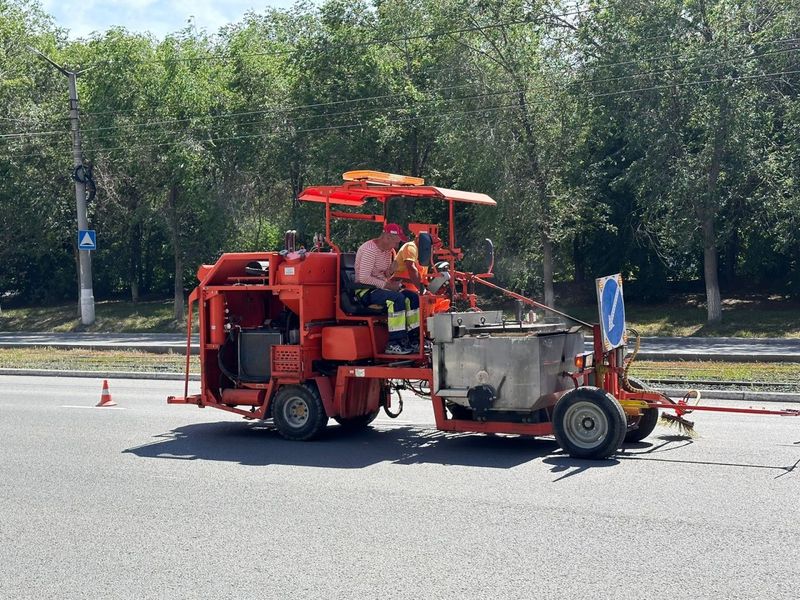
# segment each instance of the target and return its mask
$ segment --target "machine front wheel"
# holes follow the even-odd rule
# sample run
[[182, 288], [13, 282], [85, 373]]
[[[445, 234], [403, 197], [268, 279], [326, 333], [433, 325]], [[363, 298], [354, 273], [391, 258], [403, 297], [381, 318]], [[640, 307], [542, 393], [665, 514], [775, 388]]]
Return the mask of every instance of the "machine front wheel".
[[357, 417], [348, 418], [334, 417], [334, 419], [345, 431], [359, 431], [367, 428], [377, 417], [379, 413], [379, 409], [374, 411]]
[[574, 458], [602, 459], [612, 455], [620, 448], [627, 430], [627, 419], [621, 406], [614, 397], [599, 388], [591, 387], [581, 387], [566, 393], [555, 405], [553, 413], [553, 428], [555, 437], [561, 448]]
[[315, 387], [300, 385], [289, 385], [281, 388], [276, 394], [272, 403], [272, 411], [275, 425], [280, 435], [289, 440], [303, 441], [312, 439], [320, 434], [327, 426], [328, 418], [318, 392]]

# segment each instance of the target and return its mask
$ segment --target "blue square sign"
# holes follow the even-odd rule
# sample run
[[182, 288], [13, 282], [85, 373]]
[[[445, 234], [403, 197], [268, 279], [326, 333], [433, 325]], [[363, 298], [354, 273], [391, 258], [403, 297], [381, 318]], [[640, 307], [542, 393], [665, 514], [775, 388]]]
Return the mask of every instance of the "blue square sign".
[[622, 278], [620, 274], [616, 274], [596, 279], [596, 284], [600, 322], [604, 350], [607, 351], [625, 345], [627, 340], [624, 304], [622, 289]]
[[78, 235], [78, 246], [79, 250], [96, 250], [96, 234], [95, 230], [79, 230]]

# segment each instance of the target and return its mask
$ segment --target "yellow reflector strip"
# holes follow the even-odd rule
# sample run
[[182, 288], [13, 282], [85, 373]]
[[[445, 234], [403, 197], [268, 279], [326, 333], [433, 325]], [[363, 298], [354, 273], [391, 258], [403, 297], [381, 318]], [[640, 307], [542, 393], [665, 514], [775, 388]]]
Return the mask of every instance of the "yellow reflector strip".
[[343, 180], [348, 181], [365, 181], [371, 183], [375, 183], [393, 185], [400, 185], [421, 186], [425, 184], [425, 180], [422, 178], [400, 175], [370, 170], [355, 170], [343, 173]]

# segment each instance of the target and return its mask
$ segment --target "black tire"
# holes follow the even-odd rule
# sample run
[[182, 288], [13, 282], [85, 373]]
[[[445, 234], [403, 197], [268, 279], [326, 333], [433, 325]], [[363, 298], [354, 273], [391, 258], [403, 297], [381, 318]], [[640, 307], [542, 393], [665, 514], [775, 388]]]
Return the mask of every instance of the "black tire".
[[[641, 441], [650, 435], [653, 431], [658, 423], [660, 414], [658, 408], [650, 408], [641, 410], [642, 414], [638, 416], [627, 416], [627, 431], [624, 440], [625, 443], [632, 443]], [[644, 383], [637, 379], [633, 378], [628, 378], [628, 383], [634, 388], [644, 390], [649, 389]]]
[[627, 419], [619, 402], [611, 395], [596, 387], [580, 387], [567, 393], [558, 400], [553, 410], [553, 427], [556, 440], [564, 451], [575, 458], [603, 459], [613, 454], [620, 448], [627, 431]]
[[289, 440], [301, 441], [310, 440], [318, 436], [326, 427], [328, 418], [318, 392], [315, 386], [299, 385], [289, 385], [281, 388], [276, 394], [272, 402], [272, 412], [275, 425], [280, 435]]
[[356, 417], [348, 418], [334, 417], [334, 420], [345, 430], [351, 432], [359, 431], [368, 428], [371, 423], [376, 419], [381, 409], [376, 409], [375, 411]]
[[640, 416], [628, 417], [627, 422], [627, 431], [624, 438], [624, 442], [629, 443], [638, 442], [649, 436], [655, 428], [659, 420], [660, 414], [658, 408], [649, 408], [641, 410], [642, 414]]
[[473, 413], [472, 409], [466, 407], [455, 403], [447, 403], [447, 409], [451, 414], [453, 419], [458, 420], [473, 420]]

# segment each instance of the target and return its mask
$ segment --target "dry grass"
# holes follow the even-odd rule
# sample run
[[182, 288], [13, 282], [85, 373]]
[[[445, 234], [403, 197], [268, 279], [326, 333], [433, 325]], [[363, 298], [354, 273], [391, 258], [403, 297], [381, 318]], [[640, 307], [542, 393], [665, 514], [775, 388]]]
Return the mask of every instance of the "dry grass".
[[[185, 356], [171, 353], [151, 353], [140, 351], [70, 349], [42, 347], [31, 348], [0, 348], [0, 365], [4, 368], [31, 369], [40, 369], [62, 371], [70, 370], [85, 371], [129, 372], [143, 372], [154, 373], [158, 372], [177, 373], [185, 372]], [[199, 373], [199, 362], [197, 356], [191, 357], [190, 370]]]
[[[740, 296], [723, 299], [723, 322], [712, 327], [706, 324], [706, 311], [703, 295], [689, 294], [675, 297], [669, 304], [649, 305], [626, 304], [627, 325], [645, 336], [696, 336], [800, 338], [800, 303], [783, 296]], [[133, 303], [122, 301], [104, 301], [96, 303], [96, 322], [91, 326], [83, 327], [77, 317], [75, 304], [46, 307], [3, 309], [0, 315], [0, 331], [53, 332], [85, 331], [123, 333], [146, 332], [185, 332], [185, 323], [178, 323], [172, 317], [172, 300]], [[595, 322], [598, 318], [596, 305], [557, 306], [561, 310], [588, 322]], [[502, 306], [508, 311], [510, 306]]]
[[41, 307], [30, 307], [3, 309], [0, 319], [0, 330], [7, 331], [46, 332], [112, 332], [116, 333], [153, 332], [185, 332], [185, 322], [178, 323], [173, 319], [173, 301], [151, 301], [134, 304], [121, 301], [102, 301], [95, 304], [96, 322], [90, 326], [83, 326], [78, 318], [76, 304]]
[[[754, 363], [703, 361], [636, 361], [629, 370], [629, 375], [645, 381], [672, 381], [680, 388], [684, 382], [688, 388], [698, 381], [697, 387], [725, 389], [741, 389], [800, 393], [800, 370], [797, 363]], [[711, 385], [706, 382], [716, 382]]]
[[[675, 298], [670, 304], [652, 305], [625, 304], [627, 326], [636, 330], [643, 336], [705, 337], [786, 338], [800, 338], [800, 303], [782, 296], [744, 296], [723, 299], [723, 318], [721, 323], [713, 326], [706, 324], [707, 314], [703, 296], [687, 295]], [[587, 321], [594, 322], [598, 319], [597, 308], [593, 306], [571, 306], [564, 309], [568, 313]]]

